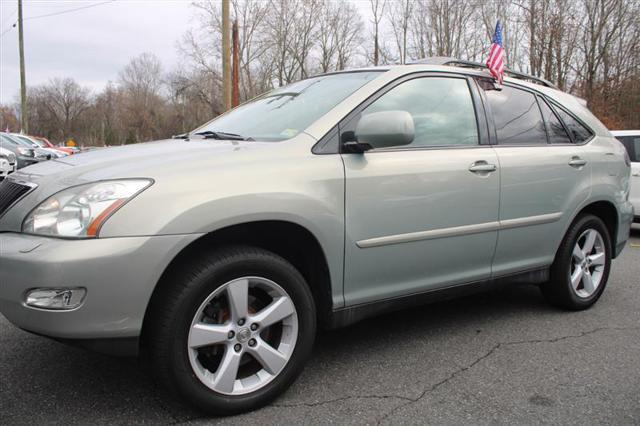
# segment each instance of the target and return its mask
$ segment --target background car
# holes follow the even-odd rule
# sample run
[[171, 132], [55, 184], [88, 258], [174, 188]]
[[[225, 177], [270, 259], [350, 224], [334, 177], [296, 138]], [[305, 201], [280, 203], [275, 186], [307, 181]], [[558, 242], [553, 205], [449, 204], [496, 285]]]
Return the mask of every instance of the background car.
[[59, 147], [54, 145], [47, 139], [43, 137], [33, 136], [27, 136], [31, 139], [40, 145], [41, 148], [50, 149], [63, 154], [62, 156], [70, 155], [74, 154], [74, 150], [64, 147]]
[[57, 154], [47, 149], [41, 148], [39, 144], [30, 138], [24, 135], [12, 133], [11, 136], [18, 141], [23, 143], [24, 146], [30, 147], [34, 149], [35, 158], [40, 161], [50, 160], [52, 158], [58, 158]]
[[2, 180], [11, 173], [15, 172], [17, 169], [17, 158], [15, 154], [11, 151], [7, 149], [0, 147], [0, 180]]
[[631, 183], [630, 200], [634, 207], [635, 212], [634, 217], [634, 222], [640, 222], [640, 130], [620, 130], [611, 132], [625, 147], [630, 158], [632, 171], [631, 178]]
[[35, 157], [35, 149], [31, 146], [13, 137], [7, 133], [0, 133], [0, 147], [8, 150], [14, 153], [17, 158], [17, 168], [19, 169], [39, 162], [40, 160]]

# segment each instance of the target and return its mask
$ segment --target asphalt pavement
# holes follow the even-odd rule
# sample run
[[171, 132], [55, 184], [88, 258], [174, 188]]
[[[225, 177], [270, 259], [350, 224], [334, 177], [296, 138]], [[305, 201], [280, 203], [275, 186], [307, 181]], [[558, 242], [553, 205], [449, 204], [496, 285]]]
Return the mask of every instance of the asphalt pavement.
[[270, 406], [245, 415], [219, 419], [202, 417], [199, 413], [175, 404], [160, 392], [134, 359], [113, 358], [78, 349], [20, 331], [0, 315], [0, 424], [123, 424], [140, 423], [163, 424], [245, 424], [404, 423], [453, 424], [529, 424], [546, 423], [569, 424], [640, 424], [640, 227], [635, 227], [632, 238], [620, 258], [614, 262], [607, 290], [595, 307], [583, 312], [563, 312], [548, 306], [534, 286], [516, 286], [472, 297], [417, 308], [370, 319], [344, 329], [319, 334], [312, 361], [293, 387]]

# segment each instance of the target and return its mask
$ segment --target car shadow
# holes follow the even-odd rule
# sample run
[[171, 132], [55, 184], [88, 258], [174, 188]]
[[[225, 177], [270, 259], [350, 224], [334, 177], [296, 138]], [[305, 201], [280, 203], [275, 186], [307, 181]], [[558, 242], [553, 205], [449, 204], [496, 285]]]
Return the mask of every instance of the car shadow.
[[[111, 357], [64, 345], [41, 337], [29, 335], [0, 322], [0, 343], [3, 348], [0, 358], [4, 366], [0, 378], [4, 384], [0, 389], [0, 399], [4, 400], [0, 423], [19, 423], [27, 420], [49, 422], [85, 421], [92, 422], [121, 423], [133, 422], [174, 423], [203, 417], [199, 413], [176, 403], [154, 384], [136, 359]], [[318, 377], [313, 370], [329, 363], [338, 363], [333, 369], [354, 369], [359, 361], [352, 357], [354, 347], [366, 347], [371, 353], [418, 338], [424, 339], [461, 328], [473, 327], [475, 332], [481, 333], [478, 325], [497, 319], [520, 317], [554, 310], [545, 303], [536, 286], [517, 285], [467, 297], [399, 311], [368, 319], [342, 329], [320, 332], [309, 367], [300, 379], [306, 387], [313, 386]], [[46, 413], [42, 419], [34, 418], [34, 412]], [[41, 407], [56, 407], [49, 412]]]

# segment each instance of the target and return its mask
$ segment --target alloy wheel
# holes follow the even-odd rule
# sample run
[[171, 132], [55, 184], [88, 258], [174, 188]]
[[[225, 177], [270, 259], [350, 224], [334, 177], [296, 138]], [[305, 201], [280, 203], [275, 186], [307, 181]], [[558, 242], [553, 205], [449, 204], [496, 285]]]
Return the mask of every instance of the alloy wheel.
[[606, 254], [605, 247], [602, 235], [595, 229], [590, 228], [584, 231], [577, 240], [572, 253], [571, 259], [570, 278], [572, 288], [578, 297], [587, 298], [594, 294], [601, 284], [605, 268], [606, 260]]
[[271, 280], [260, 277], [244, 277], [227, 282], [210, 294], [197, 310], [190, 327], [187, 343], [190, 363], [195, 374], [204, 385], [216, 392], [228, 395], [241, 395], [256, 391], [267, 385], [284, 369], [291, 357], [295, 348], [298, 331], [298, 317], [293, 301], [283, 288]]

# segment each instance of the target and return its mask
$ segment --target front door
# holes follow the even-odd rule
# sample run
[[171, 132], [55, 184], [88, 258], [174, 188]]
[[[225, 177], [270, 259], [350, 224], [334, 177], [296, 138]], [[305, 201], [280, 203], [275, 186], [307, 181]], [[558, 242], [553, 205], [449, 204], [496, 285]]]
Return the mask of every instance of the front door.
[[415, 122], [415, 140], [409, 145], [397, 148], [375, 149], [362, 154], [342, 154], [345, 167], [346, 185], [345, 298], [346, 305], [354, 305], [488, 278], [497, 238], [499, 191], [499, 171], [496, 153], [492, 147], [480, 144], [479, 130], [468, 80], [464, 77], [423, 76], [398, 83], [371, 102], [339, 128], [342, 134], [353, 130], [362, 115], [373, 112], [396, 110], [409, 111]]

